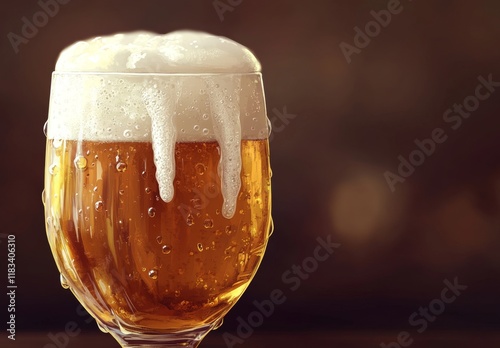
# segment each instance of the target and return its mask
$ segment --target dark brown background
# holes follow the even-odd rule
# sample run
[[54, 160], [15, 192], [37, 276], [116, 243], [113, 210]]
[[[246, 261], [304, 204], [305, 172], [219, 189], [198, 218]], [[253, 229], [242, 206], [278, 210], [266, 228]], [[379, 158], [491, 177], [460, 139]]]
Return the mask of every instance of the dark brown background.
[[[491, 0], [465, 1], [402, 1], [403, 11], [348, 64], [338, 45], [343, 41], [353, 44], [354, 26], [362, 27], [372, 19], [369, 11], [385, 9], [388, 1], [243, 1], [220, 20], [211, 1], [121, 1], [73, 0], [60, 7], [59, 11], [16, 55], [7, 38], [9, 32], [20, 34], [23, 15], [30, 19], [40, 8], [35, 1], [4, 1], [0, 13], [1, 42], [0, 87], [2, 169], [0, 173], [1, 233], [17, 235], [18, 331], [59, 332], [68, 320], [75, 320], [83, 330], [95, 330], [74, 312], [78, 303], [68, 291], [62, 290], [45, 236], [42, 197], [45, 138], [41, 130], [47, 116], [51, 72], [61, 49], [79, 39], [122, 31], [145, 29], [163, 33], [183, 28], [196, 29], [227, 36], [251, 48], [262, 62], [269, 117], [275, 120], [274, 107], [297, 116], [273, 135], [272, 144], [274, 233], [259, 273], [220, 330], [234, 333], [237, 316], [246, 317], [254, 308], [251, 301], [267, 299], [272, 289], [281, 288], [288, 298], [257, 331], [340, 330], [416, 330], [407, 323], [409, 315], [439, 296], [445, 279], [457, 278], [469, 288], [430, 326], [431, 330], [500, 330], [500, 174], [499, 129], [500, 87], [455, 131], [442, 119], [445, 110], [474, 93], [478, 76], [492, 74], [495, 81], [500, 81], [500, 2]], [[387, 171], [397, 172], [399, 154], [405, 157], [416, 148], [413, 140], [427, 138], [436, 127], [444, 128], [449, 138], [392, 193], [382, 175]], [[317, 238], [329, 236], [343, 246], [293, 292], [281, 280], [282, 273], [312, 254]], [[2, 238], [0, 279], [5, 283], [6, 242]], [[3, 304], [0, 308], [1, 323], [8, 318]]]

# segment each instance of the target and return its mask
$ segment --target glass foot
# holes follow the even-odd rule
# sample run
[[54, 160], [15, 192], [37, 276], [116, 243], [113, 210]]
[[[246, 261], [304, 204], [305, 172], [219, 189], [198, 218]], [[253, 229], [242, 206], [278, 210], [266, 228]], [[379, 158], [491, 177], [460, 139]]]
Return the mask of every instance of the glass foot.
[[123, 348], [135, 347], [152, 348], [171, 347], [196, 348], [212, 328], [212, 324], [195, 329], [169, 333], [156, 333], [152, 334], [134, 333], [124, 333], [118, 329], [112, 328], [108, 328], [108, 332], [116, 339]]

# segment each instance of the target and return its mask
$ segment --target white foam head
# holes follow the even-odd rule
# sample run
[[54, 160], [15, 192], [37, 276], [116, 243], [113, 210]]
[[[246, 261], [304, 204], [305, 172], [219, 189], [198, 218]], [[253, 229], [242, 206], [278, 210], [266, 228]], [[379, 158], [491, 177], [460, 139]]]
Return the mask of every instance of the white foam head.
[[261, 68], [260, 64], [250, 50], [238, 43], [227, 38], [194, 31], [178, 31], [163, 35], [141, 31], [124, 34], [118, 34], [111, 36], [98, 37], [73, 44], [62, 51], [56, 65], [56, 71], [73, 72], [108, 72], [151, 73], [243, 73], [260, 72]]
[[240, 172], [241, 168], [240, 147], [241, 139], [264, 139], [268, 137], [268, 127], [259, 62], [247, 48], [229, 39], [200, 32], [180, 31], [164, 35], [145, 32], [138, 32], [95, 38], [75, 43], [62, 51], [57, 62], [52, 82], [48, 129], [48, 137], [54, 139], [105, 141], [133, 141], [152, 142], [161, 198], [168, 202], [174, 195], [173, 180], [175, 173], [174, 150], [176, 141], [217, 141], [221, 149], [221, 170], [222, 190], [225, 200], [223, 212], [226, 217], [233, 216], [236, 206], [236, 199], [240, 186]]

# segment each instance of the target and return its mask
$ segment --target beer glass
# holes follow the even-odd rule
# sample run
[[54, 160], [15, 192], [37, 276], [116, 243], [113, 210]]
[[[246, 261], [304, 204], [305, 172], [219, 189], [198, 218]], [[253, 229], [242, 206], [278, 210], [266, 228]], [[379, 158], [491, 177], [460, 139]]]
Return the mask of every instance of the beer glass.
[[196, 347], [207, 333], [221, 325], [224, 316], [242, 295], [255, 274], [265, 251], [271, 224], [271, 202], [268, 128], [261, 73], [182, 74], [55, 72], [52, 77], [47, 136], [44, 200], [47, 237], [60, 274], [62, 286], [70, 290], [96, 320], [100, 329], [111, 334], [124, 347]]

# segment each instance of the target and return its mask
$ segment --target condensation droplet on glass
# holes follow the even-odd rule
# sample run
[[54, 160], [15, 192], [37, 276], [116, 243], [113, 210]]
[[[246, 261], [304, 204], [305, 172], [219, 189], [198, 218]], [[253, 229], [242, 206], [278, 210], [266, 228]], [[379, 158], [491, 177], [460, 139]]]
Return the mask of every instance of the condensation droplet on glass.
[[145, 170], [141, 172], [141, 176], [144, 178], [148, 177], [147, 176], [147, 171]]
[[194, 217], [190, 214], [188, 214], [186, 218], [186, 222], [188, 226], [190, 226], [194, 225]]
[[204, 128], [202, 131], [202, 132], [204, 135], [208, 135], [209, 131], [207, 128]]
[[153, 217], [155, 216], [156, 212], [155, 208], [151, 207], [148, 210], [148, 216]]
[[43, 132], [46, 138], [47, 136], [48, 120], [44, 123], [43, 130]]
[[108, 333], [108, 329], [104, 327], [105, 326], [98, 321], [96, 321], [98, 327], [100, 331], [104, 333]]
[[70, 287], [68, 282], [65, 276], [61, 273], [60, 276], [60, 281], [61, 285], [64, 289], [68, 289]]
[[176, 297], [180, 297], [181, 293], [179, 290], [175, 290], [174, 294], [175, 296]]
[[148, 274], [150, 278], [153, 278], [151, 279], [156, 280], [158, 277], [158, 271], [154, 269], [152, 270], [150, 270]]
[[[212, 330], [215, 330], [221, 327], [223, 323], [223, 318], [221, 318], [215, 322], [212, 327]], [[215, 306], [215, 302], [210, 302], [211, 307], [212, 306]]]
[[197, 163], [195, 166], [195, 169], [198, 175], [203, 175], [205, 172], [205, 165], [201, 163]]
[[274, 231], [274, 222], [272, 217], [271, 216], [270, 223], [270, 227], [268, 235], [269, 238], [273, 233]]
[[127, 167], [127, 164], [123, 162], [119, 162], [116, 164], [116, 168], [118, 172], [122, 172], [126, 171]]
[[81, 170], [85, 170], [87, 167], [87, 159], [83, 156], [77, 156], [74, 161], [74, 164], [77, 169]]
[[202, 115], [202, 117], [204, 120], [208, 120], [209, 119], [209, 115], [205, 113]]
[[232, 232], [232, 227], [230, 226], [226, 226], [225, 230], [226, 234], [230, 235]]
[[49, 166], [49, 173], [52, 175], [57, 175], [59, 171], [59, 168], [57, 164], [53, 164]]
[[200, 127], [198, 126], [200, 125], [194, 125], [193, 128], [195, 131], [198, 131]]
[[204, 226], [206, 229], [213, 228], [214, 224], [212, 219], [205, 219], [204, 222]]
[[171, 247], [167, 245], [163, 245], [162, 248], [162, 253], [167, 255], [171, 253], [172, 249]]
[[197, 246], [198, 251], [201, 252], [203, 251], [203, 247], [202, 243], [198, 243]]
[[160, 244], [161, 244], [163, 239], [162, 240], [162, 236], [157, 236], [156, 239], [157, 243]]
[[125, 129], [123, 133], [124, 137], [129, 138], [132, 136], [132, 131], [128, 129]]
[[126, 190], [121, 189], [118, 191], [120, 195], [124, 195], [125, 191]]
[[145, 189], [146, 194], [150, 194], [152, 192], [151, 188], [147, 187]]
[[178, 270], [178, 274], [181, 275], [185, 274], [184, 273], [184, 269], [183, 268], [179, 268]]
[[41, 196], [42, 202], [44, 206], [46, 202], [46, 200], [45, 189], [44, 191], [43, 189]]
[[103, 202], [101, 201], [97, 201], [95, 204], [95, 209], [97, 212], [101, 212], [103, 208]]

